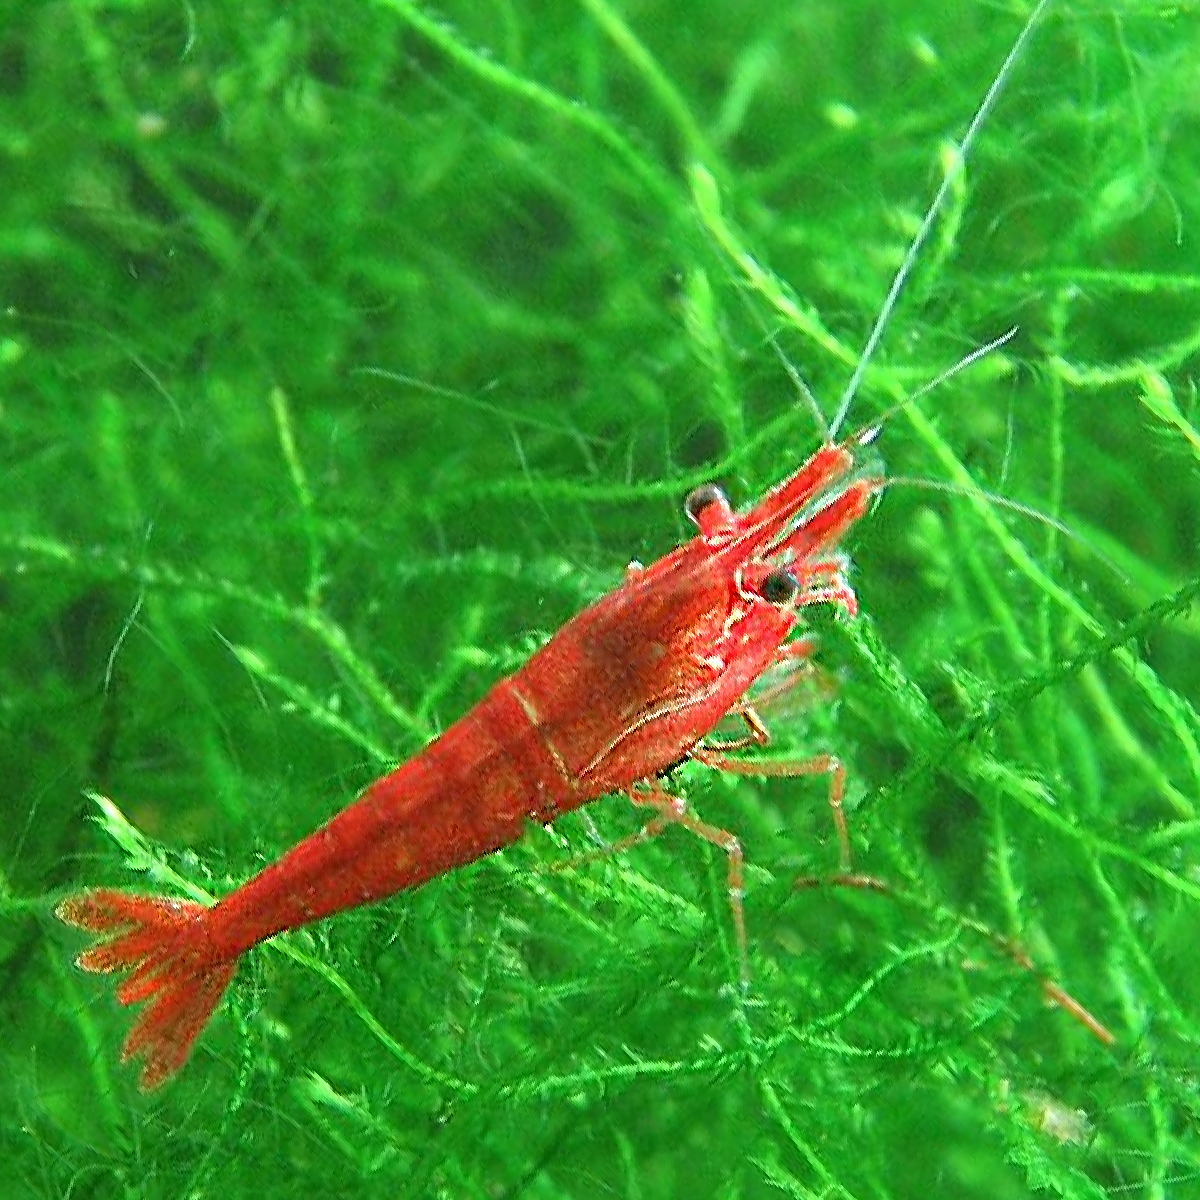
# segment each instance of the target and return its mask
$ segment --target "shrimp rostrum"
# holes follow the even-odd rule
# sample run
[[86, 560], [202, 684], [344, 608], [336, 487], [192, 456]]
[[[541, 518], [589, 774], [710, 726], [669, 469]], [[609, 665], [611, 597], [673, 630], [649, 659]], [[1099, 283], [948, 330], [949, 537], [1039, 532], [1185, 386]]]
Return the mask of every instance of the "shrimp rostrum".
[[[664, 771], [689, 757], [719, 768], [758, 774], [827, 774], [844, 858], [847, 844], [840, 804], [843, 778], [840, 765], [828, 754], [793, 764], [730, 758], [729, 749], [766, 740], [766, 730], [746, 698], [753, 685], [774, 668], [802, 665], [813, 646], [799, 631], [805, 607], [829, 602], [852, 614], [857, 604], [837, 545], [883, 486], [883, 476], [858, 462], [864, 438], [823, 446], [801, 468], [746, 511], [735, 511], [718, 487], [698, 487], [685, 501], [697, 535], [649, 567], [630, 566], [621, 585], [574, 617], [516, 673], [498, 682], [478, 704], [415, 756], [371, 785], [359, 799], [268, 867], [212, 906], [96, 888], [66, 899], [56, 909], [61, 920], [102, 937], [76, 960], [87, 971], [126, 974], [116, 991], [122, 1004], [145, 1004], [125, 1043], [122, 1057], [143, 1059], [142, 1087], [153, 1089], [181, 1067], [247, 950], [274, 935], [412, 887], [518, 840], [528, 820], [546, 823], [607, 793], [622, 792], [655, 810], [643, 834], [680, 822], [729, 854], [731, 896], [745, 981], [745, 932], [741, 912], [741, 851], [736, 838], [695, 818], [660, 782]], [[737, 742], [706, 746], [705, 740], [730, 715], [744, 719], [750, 734]]]

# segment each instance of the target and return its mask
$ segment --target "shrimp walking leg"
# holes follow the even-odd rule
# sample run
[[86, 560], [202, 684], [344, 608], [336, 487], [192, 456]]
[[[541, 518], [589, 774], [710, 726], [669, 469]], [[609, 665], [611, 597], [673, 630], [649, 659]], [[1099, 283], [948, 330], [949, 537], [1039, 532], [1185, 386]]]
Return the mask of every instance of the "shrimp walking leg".
[[634, 805], [656, 809], [659, 814], [649, 820], [642, 828], [594, 851], [575, 856], [551, 869], [558, 871], [618, 855], [635, 846], [651, 841], [672, 825], [678, 825], [725, 852], [729, 859], [727, 886], [739, 956], [739, 982], [746, 989], [750, 981], [746, 926], [744, 912], [744, 854], [740, 843], [735, 835], [701, 820], [688, 810], [685, 799], [670, 792], [657, 781], [649, 781], [639, 787], [630, 788], [626, 794]]
[[687, 808], [686, 801], [668, 791], [656, 779], [647, 783], [644, 790], [630, 789], [627, 794], [634, 804], [657, 809], [659, 817], [649, 822], [634, 838], [642, 842], [670, 825], [679, 825], [725, 853], [728, 860], [727, 889], [738, 951], [740, 984], [745, 991], [750, 985], [750, 976], [744, 904], [744, 854], [740, 841], [734, 834], [701, 820]]
[[555, 873], [584, 866], [594, 862], [615, 857], [634, 847], [652, 840], [658, 836], [673, 822], [667, 816], [658, 816], [649, 821], [640, 829], [610, 842], [604, 838], [592, 823], [592, 836], [599, 844], [597, 849], [572, 856], [562, 861], [553, 864], [549, 869]]
[[848, 827], [843, 804], [846, 780], [845, 768], [835, 756], [824, 753], [805, 759], [759, 761], [730, 757], [729, 751], [755, 746], [764, 747], [771, 743], [769, 730], [751, 707], [746, 706], [740, 711], [751, 733], [747, 738], [693, 749], [691, 758], [713, 769], [750, 776], [791, 778], [825, 774], [830, 776], [829, 801], [839, 845], [839, 869], [842, 874], [850, 873], [852, 860]]

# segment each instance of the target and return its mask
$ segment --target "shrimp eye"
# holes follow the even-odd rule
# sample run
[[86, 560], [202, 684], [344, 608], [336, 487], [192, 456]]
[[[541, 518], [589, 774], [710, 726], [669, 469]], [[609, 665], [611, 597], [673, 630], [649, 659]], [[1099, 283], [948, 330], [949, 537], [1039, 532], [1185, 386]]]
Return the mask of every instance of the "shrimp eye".
[[761, 594], [765, 600], [773, 604], [780, 605], [787, 603], [796, 595], [800, 586], [795, 577], [787, 570], [783, 568], [779, 568], [767, 575], [761, 586]]
[[727, 498], [721, 488], [714, 484], [705, 484], [693, 489], [685, 499], [684, 508], [689, 518], [698, 525], [700, 524], [700, 514], [705, 510], [714, 505], [719, 505], [727, 510], [729, 506]]

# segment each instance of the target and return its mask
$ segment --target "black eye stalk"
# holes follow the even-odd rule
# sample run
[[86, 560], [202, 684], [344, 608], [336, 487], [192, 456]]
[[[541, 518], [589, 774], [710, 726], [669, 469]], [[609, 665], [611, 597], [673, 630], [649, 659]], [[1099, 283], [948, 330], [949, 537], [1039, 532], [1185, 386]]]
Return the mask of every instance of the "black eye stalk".
[[720, 487], [712, 483], [699, 486], [692, 490], [686, 498], [684, 504], [685, 512], [694, 523], [699, 524], [699, 517], [702, 512], [714, 505], [719, 505], [728, 509], [728, 500]]
[[800, 589], [800, 585], [796, 578], [785, 568], [778, 568], [765, 577], [761, 586], [761, 596], [770, 603], [777, 605], [783, 605], [792, 600]]
[[724, 492], [719, 486], [710, 483], [695, 488], [686, 497], [684, 507], [689, 518], [705, 539], [714, 540], [728, 536], [732, 533], [736, 524], [736, 517]]

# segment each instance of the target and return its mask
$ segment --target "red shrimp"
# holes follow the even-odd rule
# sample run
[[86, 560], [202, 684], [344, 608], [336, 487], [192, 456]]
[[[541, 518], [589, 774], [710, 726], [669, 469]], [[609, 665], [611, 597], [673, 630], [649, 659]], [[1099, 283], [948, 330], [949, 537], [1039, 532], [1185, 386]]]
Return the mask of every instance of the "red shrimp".
[[[622, 792], [657, 811], [640, 836], [679, 822], [728, 854], [730, 895], [745, 983], [748, 977], [741, 899], [743, 854], [735, 836], [697, 820], [659, 781], [665, 770], [687, 759], [749, 774], [830, 774], [830, 795], [845, 864], [849, 848], [841, 806], [844, 772], [829, 754], [798, 762], [756, 763], [729, 757], [726, 751], [769, 740], [746, 694], [772, 668], [802, 668], [814, 645], [802, 632], [801, 609], [828, 602], [853, 615], [858, 606], [837, 544], [885, 484], [881, 473], [859, 459], [868, 435], [824, 446], [748, 511], [736, 512], [717, 486], [700, 487], [687, 496], [686, 511], [699, 533], [650, 567], [631, 566], [622, 584], [575, 616], [517, 672], [497, 683], [485, 698], [413, 758], [370, 786], [361, 797], [273, 864], [212, 906], [96, 888], [66, 899], [55, 909], [60, 920], [106, 938], [78, 956], [78, 966], [97, 973], [129, 972], [116, 991], [122, 1005], [146, 1003], [125, 1042], [122, 1057], [144, 1059], [140, 1086], [152, 1090], [182, 1067], [247, 950], [274, 935], [411, 888], [517, 841], [528, 820], [546, 823], [606, 794]], [[750, 733], [735, 742], [704, 744], [730, 714], [744, 720]]]

